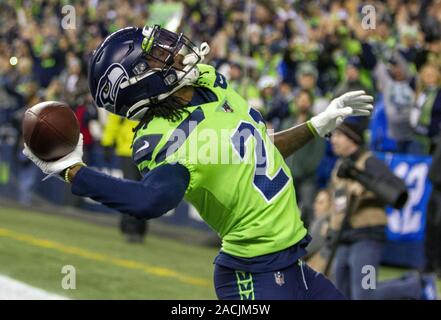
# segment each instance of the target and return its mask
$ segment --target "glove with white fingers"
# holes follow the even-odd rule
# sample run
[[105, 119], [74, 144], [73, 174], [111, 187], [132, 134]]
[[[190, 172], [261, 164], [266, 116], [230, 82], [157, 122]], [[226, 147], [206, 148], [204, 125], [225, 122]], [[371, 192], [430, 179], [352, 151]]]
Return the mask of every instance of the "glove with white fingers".
[[26, 144], [24, 145], [23, 154], [27, 157], [44, 172], [47, 176], [42, 180], [45, 180], [53, 176], [66, 180], [60, 174], [69, 168], [76, 164], [80, 164], [85, 165], [82, 160], [83, 154], [83, 137], [81, 133], [76, 147], [72, 152], [61, 158], [55, 161], [46, 161], [42, 160], [35, 155]]
[[332, 100], [328, 107], [324, 111], [313, 117], [308, 122], [309, 128], [316, 134], [324, 138], [328, 134], [344, 121], [345, 118], [349, 116], [369, 116], [373, 108], [373, 97], [367, 94], [362, 90], [357, 91], [350, 91]]

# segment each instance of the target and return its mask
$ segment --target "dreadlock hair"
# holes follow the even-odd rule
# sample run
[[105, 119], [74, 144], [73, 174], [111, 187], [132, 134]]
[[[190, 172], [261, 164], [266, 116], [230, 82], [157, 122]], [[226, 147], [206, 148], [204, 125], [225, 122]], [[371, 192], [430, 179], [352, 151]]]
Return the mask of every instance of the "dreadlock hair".
[[172, 95], [157, 103], [150, 106], [138, 124], [133, 130], [135, 133], [135, 137], [137, 131], [144, 127], [145, 128], [151, 120], [155, 117], [159, 117], [173, 122], [177, 121], [182, 120], [184, 113], [189, 114], [189, 112], [187, 109], [188, 105], [186, 101], [182, 98]]

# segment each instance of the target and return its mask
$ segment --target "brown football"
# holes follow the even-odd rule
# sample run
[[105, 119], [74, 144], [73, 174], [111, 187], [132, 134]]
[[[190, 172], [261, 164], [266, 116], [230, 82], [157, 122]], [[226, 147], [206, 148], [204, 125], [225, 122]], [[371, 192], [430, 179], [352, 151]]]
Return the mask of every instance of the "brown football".
[[39, 103], [26, 110], [22, 123], [23, 134], [25, 142], [34, 154], [41, 159], [47, 161], [54, 161], [66, 155], [74, 150], [78, 142], [80, 131], [78, 121], [73, 111], [67, 104], [57, 101], [48, 101]]

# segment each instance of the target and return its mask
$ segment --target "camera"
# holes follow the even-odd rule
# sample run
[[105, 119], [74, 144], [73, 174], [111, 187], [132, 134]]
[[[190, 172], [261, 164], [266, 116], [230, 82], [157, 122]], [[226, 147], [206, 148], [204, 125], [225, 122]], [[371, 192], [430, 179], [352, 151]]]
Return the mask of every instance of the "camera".
[[378, 199], [386, 205], [389, 205], [397, 209], [402, 209], [407, 201], [408, 197], [408, 193], [406, 187], [401, 179], [393, 175], [389, 177], [375, 177], [355, 167], [355, 165], [353, 161], [349, 159], [344, 159], [337, 172], [337, 176], [344, 179], [351, 179], [357, 181], [367, 189], [375, 194]]

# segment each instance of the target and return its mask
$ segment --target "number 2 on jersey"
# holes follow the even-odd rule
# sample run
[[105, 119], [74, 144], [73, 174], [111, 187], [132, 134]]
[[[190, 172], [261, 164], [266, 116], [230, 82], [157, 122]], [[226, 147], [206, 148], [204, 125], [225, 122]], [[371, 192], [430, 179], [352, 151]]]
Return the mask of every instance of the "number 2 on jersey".
[[[234, 150], [237, 152], [242, 162], [245, 158], [246, 152], [246, 143], [251, 138], [255, 139], [254, 157], [255, 159], [255, 168], [253, 180], [254, 187], [260, 192], [267, 202], [269, 202], [280, 193], [289, 181], [289, 178], [281, 166], [274, 176], [270, 177], [267, 173], [268, 166], [267, 149], [259, 131], [251, 122], [241, 121], [241, 122], [231, 138]], [[250, 115], [256, 123], [263, 122], [263, 119], [259, 112], [251, 108], [250, 109]]]

